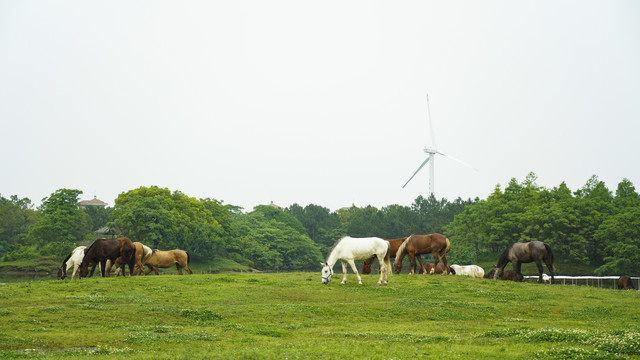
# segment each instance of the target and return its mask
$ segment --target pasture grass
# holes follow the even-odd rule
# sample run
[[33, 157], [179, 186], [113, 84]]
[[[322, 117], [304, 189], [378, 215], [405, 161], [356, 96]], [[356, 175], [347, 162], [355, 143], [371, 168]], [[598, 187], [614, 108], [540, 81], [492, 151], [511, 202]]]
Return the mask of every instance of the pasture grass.
[[417, 358], [484, 359], [576, 359], [640, 359], [640, 293], [580, 286], [519, 283], [453, 276], [392, 275], [389, 286], [376, 287], [377, 275], [363, 275], [364, 285], [358, 285], [352, 273], [346, 285], [340, 285], [341, 273], [336, 274], [330, 285], [321, 285], [319, 273], [241, 273], [147, 276], [54, 281], [37, 281], [0, 285], [0, 358], [51, 359], [85, 358], [98, 359], [284, 359], [348, 358], [393, 359]]

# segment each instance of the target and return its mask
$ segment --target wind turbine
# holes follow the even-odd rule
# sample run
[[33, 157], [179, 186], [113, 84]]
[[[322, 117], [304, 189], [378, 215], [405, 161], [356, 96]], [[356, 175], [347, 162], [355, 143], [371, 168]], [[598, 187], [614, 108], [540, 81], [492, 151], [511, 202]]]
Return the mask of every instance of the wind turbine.
[[431, 137], [432, 147], [424, 147], [424, 152], [428, 154], [428, 156], [425, 161], [421, 164], [415, 172], [403, 186], [403, 189], [407, 185], [426, 164], [430, 162], [429, 171], [429, 193], [434, 195], [434, 169], [435, 155], [439, 154], [452, 159], [472, 169], [477, 171], [477, 169], [466, 163], [460, 160], [437, 149], [430, 113], [429, 98], [427, 93], [427, 105], [429, 126]]

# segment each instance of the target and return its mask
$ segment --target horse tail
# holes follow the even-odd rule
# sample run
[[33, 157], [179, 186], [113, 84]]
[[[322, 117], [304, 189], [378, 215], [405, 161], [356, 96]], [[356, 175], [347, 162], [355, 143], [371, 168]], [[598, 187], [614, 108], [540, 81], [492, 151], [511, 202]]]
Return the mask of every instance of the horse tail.
[[556, 271], [554, 263], [554, 256], [550, 246], [545, 242], [543, 243], [546, 249], [548, 259], [550, 260], [554, 272]]
[[187, 264], [189, 264], [190, 260], [190, 255], [186, 250], [185, 252], [187, 256]]
[[451, 247], [450, 241], [449, 239], [445, 237], [446, 244], [444, 248], [439, 252], [439, 256], [442, 258], [443, 257], [450, 251]]
[[387, 276], [392, 274], [390, 259], [391, 255], [390, 246], [390, 244], [387, 240], [387, 250], [385, 254], [384, 261], [386, 269], [386, 272]]
[[402, 262], [402, 258], [405, 251], [406, 246], [409, 241], [411, 237], [410, 235], [400, 246], [396, 254], [394, 263], [400, 263]]

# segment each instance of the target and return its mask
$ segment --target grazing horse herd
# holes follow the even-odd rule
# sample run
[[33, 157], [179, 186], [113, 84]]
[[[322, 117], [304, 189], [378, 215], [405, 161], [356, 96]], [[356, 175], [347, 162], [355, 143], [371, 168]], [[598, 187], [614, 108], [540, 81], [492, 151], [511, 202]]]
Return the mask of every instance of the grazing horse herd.
[[[486, 278], [517, 281], [522, 281], [521, 263], [535, 262], [539, 271], [539, 282], [543, 282], [542, 261], [546, 264], [551, 274], [551, 282], [554, 278], [553, 254], [548, 244], [538, 241], [534, 241], [526, 243], [515, 243], [509, 246], [500, 257], [498, 263], [492, 271], [486, 275], [481, 267], [476, 265], [448, 265], [446, 255], [451, 249], [450, 240], [441, 234], [435, 233], [426, 235], [418, 235], [414, 234], [407, 237], [396, 239], [366, 238], [357, 238], [345, 237], [339, 240], [330, 251], [322, 270], [322, 284], [328, 284], [333, 273], [333, 266], [339, 259], [343, 265], [343, 277], [342, 284], [346, 283], [347, 264], [349, 264], [362, 285], [361, 278], [355, 266], [354, 260], [364, 260], [362, 266], [362, 274], [369, 274], [371, 270], [371, 264], [377, 258], [380, 264], [380, 279], [377, 284], [382, 285], [383, 275], [385, 286], [388, 282], [388, 276], [390, 269], [388, 258], [394, 256], [394, 266], [396, 274], [401, 272], [404, 255], [408, 256], [410, 264], [410, 275], [415, 274], [417, 270], [416, 258], [418, 260], [422, 274], [452, 274], [477, 278]], [[431, 254], [434, 260], [434, 264], [422, 262], [421, 254]], [[503, 271], [508, 262], [511, 262], [514, 270]]]
[[[57, 279], [64, 279], [68, 271], [73, 269], [72, 280], [78, 272], [79, 278], [92, 276], [96, 266], [99, 266], [103, 277], [109, 277], [112, 264], [116, 265], [116, 276], [120, 273], [124, 274], [125, 265], [129, 266], [129, 275], [133, 276], [134, 274], [145, 275], [153, 270], [158, 276], [158, 268], [165, 268], [176, 265], [178, 274], [182, 275], [183, 268], [191, 275], [192, 271], [187, 267], [191, 257], [186, 251], [178, 249], [168, 251], [152, 250], [144, 244], [137, 242], [132, 242], [128, 237], [113, 239], [97, 239], [89, 246], [78, 246], [63, 262], [58, 271]], [[149, 269], [145, 272], [144, 266]]]
[[[344, 237], [337, 241], [329, 252], [327, 259], [322, 265], [322, 284], [328, 284], [333, 274], [333, 267], [338, 260], [342, 262], [343, 276], [341, 284], [346, 284], [348, 264], [357, 276], [360, 285], [362, 281], [354, 261], [363, 260], [362, 274], [370, 274], [372, 262], [377, 259], [380, 265], [380, 277], [377, 285], [387, 285], [391, 269], [390, 257], [394, 257], [394, 268], [396, 273], [401, 273], [404, 256], [408, 256], [410, 264], [410, 275], [417, 273], [416, 257], [420, 265], [422, 274], [450, 274], [498, 280], [523, 281], [520, 264], [535, 262], [539, 272], [538, 282], [554, 282], [554, 255], [549, 245], [541, 241], [517, 242], [508, 246], [499, 257], [497, 265], [486, 275], [481, 267], [476, 265], [448, 265], [446, 255], [451, 249], [450, 240], [443, 235], [435, 233], [426, 235], [413, 234], [407, 237], [394, 239]], [[136, 274], [145, 275], [153, 270], [158, 275], [158, 268], [166, 268], [175, 265], [180, 276], [183, 268], [191, 275], [189, 267], [190, 255], [184, 250], [176, 249], [168, 251], [152, 250], [144, 244], [123, 237], [114, 239], [96, 239], [91, 246], [79, 246], [66, 257], [58, 270], [57, 279], [64, 279], [69, 271], [73, 268], [72, 280], [78, 272], [79, 278], [92, 276], [97, 265], [103, 277], [109, 277], [112, 264], [116, 265], [116, 277], [128, 264], [130, 276]], [[627, 274], [618, 279], [618, 289], [633, 289], [633, 282]], [[431, 254], [434, 260], [434, 264], [422, 262], [421, 254]], [[551, 278], [543, 274], [542, 261], [551, 273]], [[513, 270], [503, 271], [508, 262], [512, 262]], [[143, 270], [147, 265], [148, 271]]]

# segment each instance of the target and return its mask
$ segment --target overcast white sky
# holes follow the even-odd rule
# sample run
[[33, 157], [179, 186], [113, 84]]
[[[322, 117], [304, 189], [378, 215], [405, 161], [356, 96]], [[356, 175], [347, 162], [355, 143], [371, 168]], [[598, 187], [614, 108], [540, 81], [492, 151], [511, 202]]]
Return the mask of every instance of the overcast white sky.
[[429, 94], [432, 120], [438, 148], [480, 169], [476, 172], [440, 155], [435, 161], [435, 191], [437, 198], [486, 198], [498, 183], [504, 187], [513, 176], [521, 182], [530, 171], [537, 173], [539, 185], [552, 188], [565, 181], [571, 190], [580, 189], [594, 173], [613, 191], [624, 177], [640, 189], [639, 137], [640, 131], [640, 1], [418, 1], [412, 2], [346, 1], [28, 1], [0, 0], [0, 194], [30, 198], [35, 204], [61, 187], [83, 190], [82, 200], [97, 197], [112, 206], [119, 193], [143, 186], [159, 185], [198, 198], [210, 197], [251, 210], [255, 205], [273, 202], [281, 206], [317, 204], [333, 210], [345, 206], [410, 205], [418, 195], [428, 195], [427, 167], [405, 188], [401, 187], [426, 157], [422, 149], [430, 143], [425, 94]]

